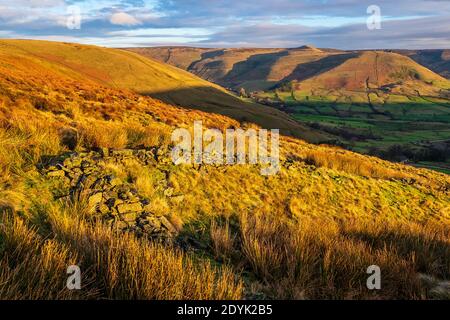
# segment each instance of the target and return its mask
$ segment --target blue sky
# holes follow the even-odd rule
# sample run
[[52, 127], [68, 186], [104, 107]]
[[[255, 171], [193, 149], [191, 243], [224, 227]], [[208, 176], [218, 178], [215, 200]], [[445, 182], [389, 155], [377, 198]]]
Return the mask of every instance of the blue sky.
[[[0, 38], [18, 38], [41, 39], [75, 42], [115, 47], [173, 45], [187, 45], [203, 47], [296, 47], [306, 44], [322, 47], [347, 49], [400, 48], [450, 48], [450, 0], [277, 0], [97, 0], [0, 0]], [[381, 29], [369, 30], [366, 22], [370, 15], [366, 9], [371, 5], [377, 5], [381, 11]], [[81, 24], [79, 29], [66, 27], [74, 9], [78, 8], [81, 14]]]

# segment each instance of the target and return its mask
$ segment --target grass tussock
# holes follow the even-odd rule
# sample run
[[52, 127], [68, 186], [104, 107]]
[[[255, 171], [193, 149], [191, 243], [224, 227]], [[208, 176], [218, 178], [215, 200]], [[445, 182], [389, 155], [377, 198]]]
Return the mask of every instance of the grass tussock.
[[355, 156], [354, 154], [334, 153], [330, 154], [329, 150], [311, 150], [306, 153], [305, 158], [306, 163], [319, 167], [324, 167], [335, 170], [349, 173], [361, 176], [382, 179], [409, 179], [413, 177], [408, 174], [372, 163], [367, 158]]
[[[1, 254], [3, 267], [0, 276], [0, 298], [5, 299], [65, 299], [80, 298], [139, 299], [239, 299], [242, 295], [242, 284], [236, 280], [235, 275], [231, 270], [225, 267], [218, 269], [213, 267], [207, 262], [196, 262], [179, 250], [137, 239], [131, 234], [119, 235], [99, 222], [91, 223], [84, 219], [89, 213], [83, 214], [82, 203], [77, 205], [67, 204], [50, 210], [46, 219], [51, 231], [46, 240], [35, 231], [29, 229], [20, 218], [2, 220], [2, 249]], [[75, 292], [66, 289], [65, 282], [67, 278], [66, 271], [69, 265], [78, 265], [83, 271], [83, 289]]]
[[[241, 256], [248, 262], [248, 266], [258, 277], [265, 287], [265, 291], [274, 298], [315, 299], [372, 299], [391, 298], [418, 299], [426, 297], [426, 291], [419, 279], [419, 273], [432, 274], [440, 279], [448, 279], [450, 275], [446, 262], [450, 258], [448, 229], [444, 227], [430, 226], [422, 227], [415, 224], [402, 224], [396, 223], [384, 224], [380, 221], [351, 221], [338, 223], [320, 219], [306, 219], [294, 223], [268, 217], [251, 217], [243, 216], [241, 220]], [[379, 265], [382, 271], [382, 290], [378, 292], [367, 290], [366, 283], [368, 276], [366, 269], [372, 265]]]

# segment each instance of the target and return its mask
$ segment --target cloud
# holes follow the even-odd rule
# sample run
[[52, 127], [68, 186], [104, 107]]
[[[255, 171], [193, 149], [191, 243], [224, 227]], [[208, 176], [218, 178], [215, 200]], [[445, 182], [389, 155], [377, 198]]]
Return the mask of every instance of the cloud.
[[[52, 38], [59, 37], [68, 37], [77, 42], [97, 43], [108, 46], [156, 45], [165, 43], [214, 47], [296, 47], [305, 44], [311, 44], [320, 47], [333, 47], [342, 49], [383, 48], [450, 48], [450, 0], [378, 0], [374, 3], [381, 7], [382, 21], [382, 29], [371, 31], [367, 29], [365, 22], [368, 16], [366, 8], [375, 2], [370, 0], [182, 0], [0, 0], [0, 28], [2, 37]], [[68, 16], [67, 8], [70, 4], [81, 7], [82, 23], [81, 29], [71, 30], [65, 27]]]
[[128, 26], [133, 26], [142, 24], [143, 23], [131, 15], [124, 12], [118, 12], [120, 13], [115, 13], [111, 16], [110, 21], [111, 23], [115, 25]]

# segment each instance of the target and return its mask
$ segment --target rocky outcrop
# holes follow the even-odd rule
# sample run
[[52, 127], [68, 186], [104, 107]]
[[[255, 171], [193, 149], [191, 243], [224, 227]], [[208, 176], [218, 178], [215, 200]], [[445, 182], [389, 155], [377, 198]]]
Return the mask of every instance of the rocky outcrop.
[[94, 217], [99, 217], [112, 228], [127, 232], [132, 232], [139, 236], [166, 242], [174, 238], [176, 230], [166, 217], [153, 214], [149, 208], [150, 201], [139, 194], [132, 184], [126, 182], [111, 174], [105, 174], [105, 163], [122, 164], [129, 160], [135, 160], [145, 166], [157, 162], [158, 154], [157, 150], [116, 150], [102, 149], [97, 151], [79, 153], [75, 152], [59, 157], [52, 158], [41, 168], [41, 172], [49, 178], [58, 179], [68, 188], [67, 197], [85, 201]]

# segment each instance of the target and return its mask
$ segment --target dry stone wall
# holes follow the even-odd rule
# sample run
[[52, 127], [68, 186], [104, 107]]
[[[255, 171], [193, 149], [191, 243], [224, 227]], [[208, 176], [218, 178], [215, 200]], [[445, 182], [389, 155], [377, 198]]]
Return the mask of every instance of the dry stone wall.
[[63, 156], [50, 159], [47, 165], [42, 168], [42, 173], [48, 177], [62, 181], [69, 191], [68, 197], [72, 199], [85, 199], [93, 215], [100, 218], [112, 228], [127, 232], [133, 232], [139, 237], [144, 237], [161, 241], [171, 241], [176, 234], [176, 230], [166, 217], [153, 214], [149, 208], [150, 201], [139, 194], [132, 184], [126, 182], [113, 175], [105, 173], [105, 163], [123, 164], [127, 161], [134, 160], [144, 165], [151, 165], [157, 161], [158, 155], [155, 150], [119, 150], [101, 149], [100, 151], [80, 152], [74, 152]]

